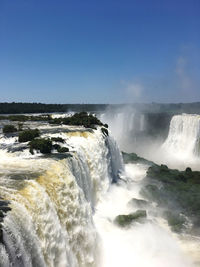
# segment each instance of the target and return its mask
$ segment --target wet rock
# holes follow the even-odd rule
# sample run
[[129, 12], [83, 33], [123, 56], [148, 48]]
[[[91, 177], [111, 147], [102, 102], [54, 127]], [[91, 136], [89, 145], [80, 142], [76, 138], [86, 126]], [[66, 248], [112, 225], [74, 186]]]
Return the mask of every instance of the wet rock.
[[6, 206], [10, 204], [10, 202], [5, 200], [0, 200], [0, 210], [2, 206]]
[[119, 215], [115, 218], [114, 222], [120, 226], [123, 227], [129, 226], [131, 223], [136, 222], [142, 223], [144, 218], [146, 218], [147, 214], [146, 215], [146, 210], [138, 210], [135, 212], [131, 213], [127, 215]]
[[172, 230], [172, 231], [177, 232], [181, 232], [185, 227], [186, 220], [183, 215], [182, 215], [178, 213], [167, 210], [163, 214], [165, 218], [168, 222], [168, 224]]
[[7, 212], [11, 210], [12, 209], [8, 206], [2, 206], [1, 205], [0, 210], [6, 213]]
[[145, 200], [142, 199], [132, 198], [128, 203], [129, 206], [138, 206], [140, 208], [146, 208], [148, 206], [149, 202]]

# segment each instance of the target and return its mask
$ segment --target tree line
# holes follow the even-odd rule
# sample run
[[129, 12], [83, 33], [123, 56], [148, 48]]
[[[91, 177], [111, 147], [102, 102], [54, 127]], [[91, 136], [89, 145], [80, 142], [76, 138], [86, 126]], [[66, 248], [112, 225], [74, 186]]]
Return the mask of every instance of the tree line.
[[106, 109], [107, 105], [105, 104], [53, 104], [33, 103], [18, 103], [14, 102], [10, 103], [4, 102], [6, 103], [0, 103], [0, 114], [13, 114], [34, 113], [45, 113], [60, 112], [77, 111], [75, 112], [90, 111], [100, 111]]

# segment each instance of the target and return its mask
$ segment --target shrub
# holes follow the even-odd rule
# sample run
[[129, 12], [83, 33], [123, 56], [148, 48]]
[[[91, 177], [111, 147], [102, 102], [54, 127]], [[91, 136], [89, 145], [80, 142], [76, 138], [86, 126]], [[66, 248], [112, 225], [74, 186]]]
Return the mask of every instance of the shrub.
[[39, 151], [44, 154], [48, 154], [51, 153], [52, 147], [53, 147], [52, 145], [52, 141], [50, 139], [46, 139], [40, 138], [41, 139], [36, 139], [32, 140], [29, 144], [30, 148], [30, 153], [33, 154], [34, 154], [33, 150], [35, 149], [35, 150]]
[[56, 150], [60, 153], [70, 152], [68, 151], [70, 150], [66, 147], [61, 147]]
[[94, 125], [98, 125], [102, 126], [103, 125], [101, 121], [96, 117], [90, 114], [88, 116], [87, 112], [81, 112], [79, 113], [75, 113], [73, 116], [65, 118], [62, 119], [62, 123], [68, 125], [81, 125], [87, 128], [94, 128]]
[[108, 136], [108, 134], [109, 134], [107, 129], [102, 127], [101, 130], [104, 136]]
[[35, 130], [28, 129], [30, 130], [26, 130], [20, 133], [18, 139], [19, 142], [25, 142], [30, 141], [37, 137], [39, 137], [40, 133], [38, 129], [33, 129]]
[[66, 147], [62, 147], [58, 144], [54, 144], [52, 147], [57, 150], [58, 153], [62, 153], [69, 152], [69, 149]]
[[18, 131], [22, 131], [23, 129], [23, 123], [18, 122]]
[[53, 146], [54, 147], [52, 148], [57, 150], [61, 148], [62, 147], [58, 144], [54, 144]]
[[27, 120], [27, 116], [23, 115], [11, 115], [7, 117], [9, 118], [8, 119], [11, 121], [19, 121], [23, 122]]
[[17, 132], [17, 129], [12, 125], [5, 125], [3, 128], [3, 133], [10, 133]]

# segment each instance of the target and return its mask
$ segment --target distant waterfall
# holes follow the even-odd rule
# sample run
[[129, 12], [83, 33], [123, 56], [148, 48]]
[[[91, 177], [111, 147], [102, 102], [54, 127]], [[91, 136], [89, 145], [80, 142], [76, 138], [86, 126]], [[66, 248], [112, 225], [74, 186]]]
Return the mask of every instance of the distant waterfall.
[[163, 148], [170, 152], [175, 154], [176, 155], [180, 155], [180, 157], [195, 156], [200, 156], [200, 115], [182, 114], [183, 115], [179, 115], [173, 116], [172, 120], [171, 120], [169, 133], [167, 138], [163, 145]]
[[[0, 150], [2, 160], [0, 163], [0, 197], [10, 202], [11, 211], [6, 214], [1, 225], [0, 262], [0, 267], [91, 267], [98, 266], [98, 238], [92, 217], [93, 209], [98, 201], [100, 194], [107, 191], [111, 182], [116, 181], [119, 173], [123, 168], [121, 156], [116, 144], [111, 137], [103, 136], [100, 126], [97, 130], [92, 131], [88, 130], [76, 130], [66, 131], [61, 127], [63, 131], [53, 134], [47, 133], [46, 136], [51, 136], [62, 137], [66, 142], [72, 156], [59, 160], [52, 157], [48, 158], [37, 156], [28, 156], [28, 151], [9, 153], [4, 150]], [[13, 146], [18, 145], [14, 137], [9, 143], [13, 141]]]
[[99, 115], [100, 120], [103, 122], [108, 124], [110, 129], [118, 144], [123, 148], [124, 139], [125, 140], [129, 140], [131, 144], [132, 143], [137, 140], [136, 139], [138, 134], [145, 131], [145, 115], [141, 113], [138, 113], [131, 109], [129, 109], [117, 112], [107, 112]]

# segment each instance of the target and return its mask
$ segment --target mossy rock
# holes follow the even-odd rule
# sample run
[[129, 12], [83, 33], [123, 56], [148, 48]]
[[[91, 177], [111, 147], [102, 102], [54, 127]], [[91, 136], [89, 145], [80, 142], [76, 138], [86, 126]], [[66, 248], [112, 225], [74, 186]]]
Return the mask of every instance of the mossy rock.
[[156, 185], [149, 184], [145, 186], [140, 190], [140, 194], [144, 197], [150, 200], [155, 202], [159, 202], [161, 205], [162, 201], [162, 198], [160, 190]]
[[53, 149], [52, 142], [50, 139], [46, 139], [40, 138], [41, 139], [36, 139], [32, 140], [29, 144], [30, 148], [30, 153], [33, 154], [34, 154], [34, 149], [41, 152], [43, 154], [47, 154], [51, 153], [52, 147]]
[[28, 130], [23, 131], [19, 134], [18, 141], [21, 142], [26, 142], [31, 141], [35, 138], [40, 136], [40, 133], [38, 129], [30, 129]]
[[186, 220], [183, 215], [181, 215], [178, 213], [176, 213], [168, 210], [164, 212], [164, 216], [167, 221], [168, 221], [168, 225], [169, 225], [172, 231], [177, 232], [181, 232], [184, 228], [185, 230], [185, 225], [184, 225], [186, 222]]
[[132, 198], [128, 203], [129, 206], [138, 206], [140, 208], [146, 208], [149, 204], [149, 202], [145, 200], [142, 199]]
[[146, 210], [138, 210], [135, 212], [131, 213], [127, 215], [119, 215], [115, 218], [114, 222], [120, 226], [123, 227], [129, 226], [131, 223], [136, 222], [142, 223], [145, 218], [147, 217]]
[[14, 126], [10, 124], [6, 125], [4, 125], [3, 129], [3, 133], [6, 133], [4, 134], [9, 133], [17, 132], [17, 128]]
[[141, 157], [140, 157], [135, 153], [127, 153], [122, 151], [122, 154], [123, 160], [125, 164], [132, 163], [139, 163], [147, 165], [156, 165], [151, 161], [149, 161]]

